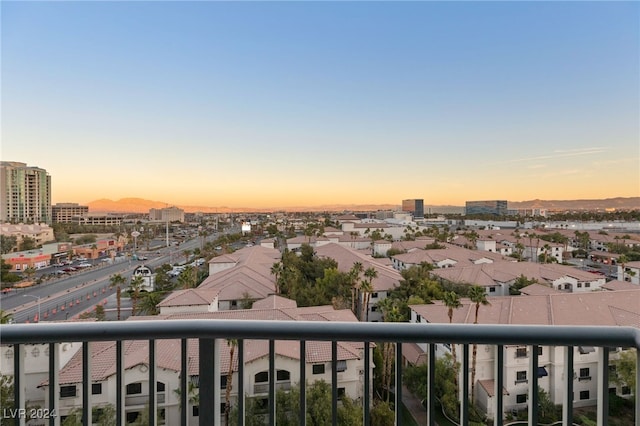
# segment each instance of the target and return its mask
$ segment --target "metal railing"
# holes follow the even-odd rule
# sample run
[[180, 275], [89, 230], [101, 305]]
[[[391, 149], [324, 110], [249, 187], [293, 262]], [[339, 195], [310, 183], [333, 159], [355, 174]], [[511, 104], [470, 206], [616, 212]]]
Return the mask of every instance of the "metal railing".
[[[84, 425], [90, 424], [91, 415], [90, 344], [97, 341], [116, 341], [116, 379], [117, 383], [116, 406], [117, 425], [124, 425], [124, 362], [123, 341], [144, 340], [149, 342], [148, 397], [150, 426], [158, 425], [157, 412], [156, 341], [163, 339], [181, 339], [180, 405], [188, 408], [187, 381], [187, 339], [199, 339], [199, 390], [201, 402], [219, 400], [219, 350], [225, 339], [237, 339], [238, 371], [237, 408], [239, 425], [244, 425], [244, 339], [269, 340], [269, 377], [276, 378], [275, 340], [288, 340], [300, 342], [300, 383], [306, 383], [306, 341], [331, 341], [332, 424], [337, 426], [338, 396], [337, 342], [363, 342], [366, 349], [372, 342], [391, 342], [396, 344], [395, 359], [396, 425], [402, 424], [400, 405], [402, 400], [402, 343], [426, 343], [428, 349], [427, 395], [434, 395], [435, 345], [446, 342], [462, 345], [460, 384], [463, 396], [469, 394], [469, 345], [474, 344], [494, 345], [496, 349], [494, 373], [495, 389], [494, 413], [503, 413], [504, 349], [506, 345], [527, 345], [529, 353], [538, 353], [538, 346], [566, 347], [564, 361], [566, 371], [573, 371], [574, 346], [598, 347], [598, 424], [607, 425], [609, 384], [608, 369], [610, 347], [640, 348], [640, 329], [628, 327], [484, 325], [326, 322], [223, 320], [173, 320], [117, 322], [17, 324], [0, 326], [0, 345], [14, 345], [14, 354], [20, 354], [20, 345], [49, 343], [48, 410], [55, 410], [58, 373], [55, 345], [64, 342], [82, 342], [83, 365], [82, 406]], [[538, 357], [532, 356], [528, 364], [529, 408], [529, 425], [538, 425], [537, 403]], [[363, 350], [363, 423], [370, 424], [370, 350]], [[20, 382], [25, 366], [20, 356], [14, 356], [14, 403], [16, 408], [25, 408], [24, 385]], [[208, 426], [220, 424], [220, 404], [201, 403], [199, 409], [199, 424]], [[573, 424], [573, 380], [565, 380], [562, 424]], [[268, 416], [269, 424], [275, 424], [275, 408], [276, 380], [269, 380]], [[460, 400], [460, 423], [466, 425], [469, 421], [469, 405], [467, 397]], [[426, 400], [427, 424], [434, 425], [435, 397]], [[305, 388], [300, 386], [300, 424], [304, 425], [306, 416]], [[640, 425], [640, 399], [635, 395], [635, 425]], [[181, 424], [186, 425], [188, 416], [186, 409], [181, 409]], [[495, 415], [494, 425], [502, 426], [502, 415]], [[640, 375], [636, 367], [636, 383], [640, 382]], [[49, 425], [57, 424], [55, 418], [50, 418]], [[18, 424], [25, 424], [24, 418], [20, 418]]]

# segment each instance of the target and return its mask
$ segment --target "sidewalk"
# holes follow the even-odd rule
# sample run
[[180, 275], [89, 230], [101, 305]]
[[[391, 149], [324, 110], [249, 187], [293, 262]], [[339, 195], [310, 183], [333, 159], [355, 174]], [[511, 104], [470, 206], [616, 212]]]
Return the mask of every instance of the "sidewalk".
[[404, 384], [402, 390], [402, 401], [406, 408], [411, 414], [415, 421], [419, 425], [427, 425], [427, 417], [426, 408], [422, 405], [421, 401], [412, 394], [410, 392]]

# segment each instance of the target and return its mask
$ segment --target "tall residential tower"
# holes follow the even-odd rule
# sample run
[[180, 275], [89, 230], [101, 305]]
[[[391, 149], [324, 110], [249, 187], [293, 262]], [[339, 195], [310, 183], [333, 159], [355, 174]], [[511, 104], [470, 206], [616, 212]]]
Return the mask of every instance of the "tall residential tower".
[[424, 219], [424, 203], [423, 199], [408, 199], [402, 201], [402, 211], [411, 212], [414, 218]]
[[52, 217], [51, 196], [51, 178], [45, 169], [29, 166], [26, 163], [3, 161], [0, 164], [0, 189], [1, 193], [0, 214], [0, 221], [14, 223], [44, 223], [51, 224]]

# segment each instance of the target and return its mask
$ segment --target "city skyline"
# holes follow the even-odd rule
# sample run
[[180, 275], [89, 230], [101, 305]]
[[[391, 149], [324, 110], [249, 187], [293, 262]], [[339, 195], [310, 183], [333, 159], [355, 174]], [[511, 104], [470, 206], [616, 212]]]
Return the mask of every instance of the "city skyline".
[[640, 28], [637, 18], [640, 8], [636, 2], [531, 2], [310, 2], [2, 2], [2, 160], [22, 162], [45, 169], [51, 174], [53, 203], [136, 197], [179, 205], [279, 208], [333, 204], [398, 204], [404, 199], [422, 198], [427, 205], [462, 205], [469, 200], [592, 199], [639, 196]]

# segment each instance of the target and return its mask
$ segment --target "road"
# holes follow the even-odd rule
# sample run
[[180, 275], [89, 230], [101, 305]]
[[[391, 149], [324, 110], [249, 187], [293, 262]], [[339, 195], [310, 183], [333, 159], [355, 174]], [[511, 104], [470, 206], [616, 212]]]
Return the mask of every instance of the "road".
[[97, 266], [77, 271], [71, 275], [45, 282], [39, 285], [22, 289], [15, 289], [6, 294], [0, 294], [0, 308], [10, 313], [15, 323], [63, 320], [67, 319], [100, 303], [105, 303], [106, 298], [115, 293], [115, 289], [109, 288], [111, 275], [120, 274], [128, 280], [136, 267], [143, 264], [154, 268], [166, 263], [180, 263], [184, 261], [183, 250], [192, 250], [201, 244], [200, 239], [196, 238], [185, 242], [178, 246], [164, 247], [148, 253], [139, 250], [140, 254], [147, 256], [149, 260], [141, 261], [123, 260], [108, 264], [101, 262], [97, 262]]

